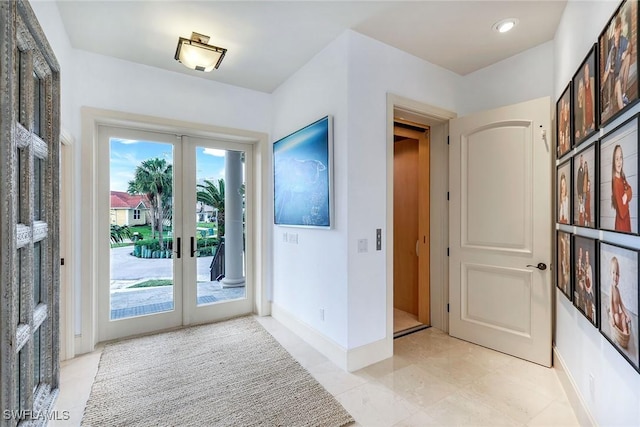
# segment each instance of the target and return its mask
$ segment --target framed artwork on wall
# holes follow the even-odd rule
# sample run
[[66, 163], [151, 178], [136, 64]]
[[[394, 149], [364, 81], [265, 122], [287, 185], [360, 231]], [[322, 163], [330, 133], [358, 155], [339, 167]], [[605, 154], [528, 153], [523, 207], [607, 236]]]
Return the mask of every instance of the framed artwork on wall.
[[563, 231], [557, 230], [557, 256], [556, 269], [557, 273], [556, 281], [556, 285], [569, 300], [572, 300], [571, 249], [571, 234]]
[[600, 229], [634, 234], [638, 233], [638, 206], [637, 199], [638, 177], [638, 114], [603, 137], [600, 142], [599, 169], [599, 225]]
[[638, 2], [633, 0], [625, 0], [620, 5], [607, 24], [598, 39], [599, 77], [599, 88], [600, 124], [604, 125], [638, 101]]
[[573, 302], [575, 307], [596, 327], [598, 323], [598, 297], [597, 280], [598, 276], [597, 263], [596, 240], [581, 236], [574, 235], [573, 248]]
[[328, 228], [332, 227], [332, 151], [333, 147], [332, 116], [327, 116], [277, 141], [273, 145], [274, 179], [274, 221], [276, 225], [282, 225], [306, 227]]
[[638, 316], [639, 299], [638, 284], [639, 253], [637, 249], [632, 249], [600, 241], [600, 306], [601, 314], [600, 331], [611, 343], [631, 364], [636, 370], [640, 371]]
[[556, 133], [557, 149], [556, 147], [557, 158], [560, 158], [570, 151], [572, 144], [571, 119], [571, 82], [566, 88], [556, 104]]
[[596, 46], [595, 43], [582, 63], [572, 80], [573, 87], [572, 93], [574, 140], [574, 145], [577, 146], [596, 133], [597, 127], [597, 116], [598, 110], [596, 89], [597, 85]]
[[571, 191], [572, 187], [571, 170], [571, 159], [569, 159], [557, 167], [557, 171], [556, 208], [556, 221], [561, 224], [571, 224]]
[[575, 155], [573, 161], [573, 181], [574, 185], [573, 192], [573, 224], [578, 226], [592, 228], [596, 228], [596, 221], [595, 208], [597, 204], [596, 191], [597, 185], [596, 172], [597, 174], [596, 159], [596, 144], [593, 143]]

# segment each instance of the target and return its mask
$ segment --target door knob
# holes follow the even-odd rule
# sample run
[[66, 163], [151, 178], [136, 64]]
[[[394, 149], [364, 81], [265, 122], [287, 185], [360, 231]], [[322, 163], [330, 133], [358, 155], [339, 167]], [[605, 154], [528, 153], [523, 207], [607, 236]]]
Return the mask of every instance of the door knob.
[[542, 271], [546, 270], [547, 269], [547, 265], [546, 264], [541, 262], [536, 265], [527, 265], [527, 267], [530, 267], [537, 268]]

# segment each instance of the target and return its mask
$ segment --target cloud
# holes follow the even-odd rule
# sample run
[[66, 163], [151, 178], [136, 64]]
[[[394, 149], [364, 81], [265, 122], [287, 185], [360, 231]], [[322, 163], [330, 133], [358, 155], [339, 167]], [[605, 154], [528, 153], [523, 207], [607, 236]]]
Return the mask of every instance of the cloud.
[[217, 157], [224, 157], [226, 152], [225, 150], [208, 148], [204, 148], [203, 153], [209, 155]]
[[111, 141], [114, 142], [118, 142], [124, 144], [135, 144], [141, 141], [136, 140], [131, 140], [115, 138], [111, 138]]

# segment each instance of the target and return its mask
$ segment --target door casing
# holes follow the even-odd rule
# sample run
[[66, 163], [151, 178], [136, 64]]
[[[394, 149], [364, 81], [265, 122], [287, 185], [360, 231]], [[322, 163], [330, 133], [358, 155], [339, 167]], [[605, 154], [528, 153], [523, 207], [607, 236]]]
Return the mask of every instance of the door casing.
[[386, 255], [387, 325], [386, 337], [389, 347], [393, 347], [393, 227], [394, 220], [393, 209], [393, 138], [394, 121], [395, 117], [402, 117], [413, 122], [428, 125], [430, 129], [430, 210], [429, 231], [430, 238], [429, 247], [430, 305], [431, 325], [448, 332], [448, 317], [446, 309], [448, 300], [448, 261], [446, 255], [446, 250], [448, 243], [448, 209], [447, 205], [448, 169], [448, 155], [447, 140], [449, 119], [457, 117], [456, 113], [394, 94], [387, 94], [387, 177], [386, 211], [387, 249]]
[[270, 315], [271, 305], [267, 298], [268, 268], [268, 251], [262, 250], [270, 237], [270, 226], [273, 220], [271, 212], [271, 199], [267, 195], [271, 192], [270, 177], [270, 147], [268, 143], [268, 135], [263, 133], [171, 119], [88, 107], [82, 107], [82, 136], [83, 144], [81, 168], [81, 191], [83, 198], [79, 211], [81, 220], [80, 232], [83, 237], [83, 246], [80, 257], [81, 265], [80, 274], [75, 283], [81, 283], [81, 335], [76, 342], [75, 355], [93, 351], [98, 340], [97, 303], [98, 295], [96, 271], [97, 263], [97, 245], [100, 241], [96, 233], [96, 186], [98, 178], [94, 168], [97, 160], [98, 129], [99, 125], [132, 127], [142, 130], [196, 135], [219, 140], [253, 145], [254, 158], [253, 171], [256, 180], [253, 209], [254, 231], [247, 238], [248, 246], [255, 248], [253, 273], [255, 277], [255, 294], [253, 312], [259, 316]]

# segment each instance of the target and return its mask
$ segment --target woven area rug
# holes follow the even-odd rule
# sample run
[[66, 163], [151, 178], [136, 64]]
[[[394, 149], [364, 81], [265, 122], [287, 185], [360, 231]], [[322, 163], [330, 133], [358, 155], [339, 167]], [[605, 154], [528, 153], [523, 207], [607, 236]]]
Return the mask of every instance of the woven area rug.
[[118, 342], [106, 345], [102, 354], [98, 370], [85, 411], [81, 426], [346, 426], [354, 421], [342, 406], [252, 317], [242, 317], [220, 323], [186, 328], [181, 330]]

